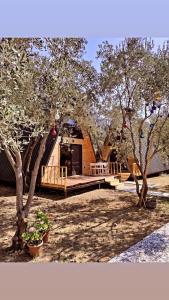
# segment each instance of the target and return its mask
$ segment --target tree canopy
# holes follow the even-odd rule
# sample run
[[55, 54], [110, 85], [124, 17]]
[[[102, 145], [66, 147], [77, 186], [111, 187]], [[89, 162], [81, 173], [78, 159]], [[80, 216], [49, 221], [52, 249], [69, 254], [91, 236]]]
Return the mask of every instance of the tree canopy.
[[[98, 56], [101, 60], [101, 73], [100, 78], [101, 92], [103, 96], [106, 115], [109, 115], [111, 129], [115, 130], [116, 134], [121, 136], [117, 143], [118, 145], [120, 140], [120, 148], [127, 159], [128, 155], [132, 154], [138, 166], [140, 172], [146, 185], [147, 170], [155, 154], [160, 153], [167, 154], [169, 144], [168, 139], [169, 113], [168, 107], [169, 105], [169, 95], [168, 91], [169, 77], [169, 66], [168, 61], [169, 49], [167, 44], [155, 51], [153, 42], [149, 39], [133, 38], [128, 38], [113, 49], [113, 46], [106, 42], [99, 46]], [[113, 124], [115, 119], [111, 119], [112, 115], [116, 108], [120, 112], [119, 125], [114, 127]], [[143, 201], [144, 187], [143, 185], [140, 192], [137, 178], [133, 175], [136, 181], [138, 194]], [[144, 196], [146, 197], [146, 191]]]

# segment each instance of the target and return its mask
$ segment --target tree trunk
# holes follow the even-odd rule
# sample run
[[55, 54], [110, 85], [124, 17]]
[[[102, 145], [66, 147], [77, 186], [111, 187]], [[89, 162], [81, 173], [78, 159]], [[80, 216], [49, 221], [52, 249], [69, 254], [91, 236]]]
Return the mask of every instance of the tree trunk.
[[17, 228], [15, 233], [12, 239], [12, 248], [14, 251], [18, 250], [22, 250], [24, 247], [22, 236], [23, 233], [25, 232], [27, 224], [25, 221], [24, 217], [24, 213], [22, 212], [18, 212], [17, 215], [17, 219], [16, 224]]
[[28, 197], [25, 207], [23, 204], [24, 181], [23, 176], [23, 168], [22, 159], [20, 151], [16, 151], [15, 153], [15, 157], [16, 161], [13, 161], [13, 159], [8, 150], [7, 147], [5, 149], [15, 173], [16, 181], [16, 231], [12, 239], [12, 246], [10, 247], [14, 250], [19, 250], [23, 249], [23, 245], [22, 234], [25, 232], [27, 224], [25, 221], [25, 219], [28, 215], [31, 203], [32, 203], [33, 198], [35, 190], [36, 182], [41, 160], [45, 151], [46, 142], [47, 138], [47, 133], [41, 140], [40, 147], [38, 152], [38, 156], [36, 160], [34, 168], [31, 175], [31, 180], [29, 190]]
[[127, 159], [126, 158], [126, 162], [128, 169], [130, 172], [135, 182], [136, 186], [136, 192], [139, 197], [140, 194], [140, 188], [139, 183], [137, 177], [133, 171], [133, 169], [129, 164]]
[[30, 207], [32, 202], [35, 190], [37, 177], [38, 174], [41, 161], [42, 158], [45, 151], [46, 142], [47, 138], [47, 135], [45, 135], [42, 139], [40, 145], [40, 147], [38, 152], [38, 156], [35, 163], [31, 176], [31, 180], [29, 190], [28, 197], [24, 210], [26, 218], [27, 217], [29, 212]]
[[148, 188], [147, 179], [146, 175], [143, 175], [143, 181], [141, 189], [139, 196], [139, 200], [137, 205], [140, 207], [146, 207], [147, 198]]
[[127, 160], [128, 169], [129, 169], [136, 184], [136, 192], [138, 196], [139, 200], [137, 204], [138, 207], [146, 207], [147, 197], [148, 189], [147, 176], [146, 171], [143, 173], [141, 168], [140, 165], [137, 164], [138, 167], [142, 175], [143, 179], [143, 181], [141, 189], [140, 190], [139, 183], [137, 177], [134, 173], [132, 169], [130, 167], [128, 163], [128, 162]]
[[16, 231], [14, 236], [12, 240], [12, 247], [14, 250], [18, 250], [23, 248], [22, 238], [22, 234], [25, 230], [26, 226], [24, 219], [23, 202], [23, 184], [22, 165], [22, 159], [19, 151], [17, 152], [16, 153], [16, 165], [15, 169], [16, 183], [16, 210], [17, 214], [16, 215], [17, 219], [16, 224]]
[[34, 141], [33, 139], [28, 147], [23, 159], [23, 170], [24, 176], [23, 174], [24, 186], [24, 193], [27, 193], [29, 190], [30, 178], [31, 180], [30, 175], [30, 166], [33, 152], [35, 148], [35, 147], [39, 141], [40, 140], [39, 135]]

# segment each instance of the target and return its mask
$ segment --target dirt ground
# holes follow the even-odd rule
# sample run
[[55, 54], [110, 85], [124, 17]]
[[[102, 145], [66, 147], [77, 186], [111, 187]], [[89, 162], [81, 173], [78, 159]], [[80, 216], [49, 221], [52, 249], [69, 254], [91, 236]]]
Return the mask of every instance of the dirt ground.
[[[150, 186], [150, 190], [152, 190], [156, 191], [169, 193], [169, 175], [167, 174], [162, 174], [162, 175], [154, 177], [152, 177], [148, 178], [148, 183]], [[142, 181], [140, 180], [139, 182], [141, 183]]]
[[[37, 208], [42, 208], [48, 213], [49, 217], [53, 224], [53, 227], [50, 234], [50, 239], [48, 244], [44, 245], [43, 254], [40, 258], [33, 259], [33, 262], [47, 262], [51, 261], [68, 262], [106, 262], [140, 240], [145, 236], [169, 221], [169, 201], [158, 199], [158, 203], [157, 207], [154, 211], [150, 211], [136, 208], [133, 203], [136, 197], [132, 194], [124, 192], [119, 192], [107, 189], [105, 190], [101, 189], [88, 192], [61, 200], [55, 195], [39, 195], [39, 198], [35, 197], [33, 206], [31, 210], [32, 215]], [[27, 262], [32, 261], [28, 254], [21, 253], [12, 253], [6, 250], [10, 244], [15, 228], [15, 190], [0, 186], [0, 193], [0, 262]]]

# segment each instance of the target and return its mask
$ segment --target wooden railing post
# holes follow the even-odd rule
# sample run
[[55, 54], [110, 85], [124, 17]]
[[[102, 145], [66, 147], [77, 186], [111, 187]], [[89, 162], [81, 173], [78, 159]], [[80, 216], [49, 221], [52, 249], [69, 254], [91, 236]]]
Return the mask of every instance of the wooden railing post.
[[67, 183], [67, 167], [65, 167], [65, 189], [66, 191]]
[[61, 167], [61, 186], [63, 182], [63, 167]]

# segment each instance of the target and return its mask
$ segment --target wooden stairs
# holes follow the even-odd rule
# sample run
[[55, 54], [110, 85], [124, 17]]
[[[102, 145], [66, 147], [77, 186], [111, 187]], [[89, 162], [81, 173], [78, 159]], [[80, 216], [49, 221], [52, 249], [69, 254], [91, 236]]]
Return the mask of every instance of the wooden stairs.
[[131, 174], [132, 173], [127, 172], [124, 172], [116, 174], [120, 177], [120, 181], [123, 182], [129, 179], [129, 178]]
[[109, 184], [109, 185], [115, 189], [120, 185], [124, 185], [123, 184], [120, 180], [120, 177], [118, 176], [112, 176], [110, 177], [105, 179], [105, 182]]
[[106, 184], [107, 183], [115, 189], [119, 186], [125, 185], [124, 184], [124, 182], [129, 178], [130, 174], [131, 173], [127, 173], [128, 172], [124, 173], [119, 173], [116, 175], [114, 175], [105, 179]]

